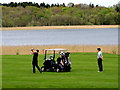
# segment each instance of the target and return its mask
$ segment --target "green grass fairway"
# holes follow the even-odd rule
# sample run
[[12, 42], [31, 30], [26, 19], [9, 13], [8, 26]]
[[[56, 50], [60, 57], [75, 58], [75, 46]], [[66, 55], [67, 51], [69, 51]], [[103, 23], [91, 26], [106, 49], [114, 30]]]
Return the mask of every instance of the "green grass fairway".
[[[41, 74], [40, 74], [37, 69], [37, 73], [35, 74], [32, 73], [32, 65], [31, 63], [32, 55], [3, 55], [2, 66], [3, 73], [2, 82], [2, 87], [5, 88], [118, 88], [118, 55], [103, 53], [104, 57], [103, 65], [104, 67], [104, 72], [96, 72], [98, 71], [97, 62], [97, 53], [71, 53], [70, 56], [72, 63], [72, 68], [71, 72], [44, 72]], [[44, 56], [43, 55], [39, 55], [39, 66], [42, 66]]]

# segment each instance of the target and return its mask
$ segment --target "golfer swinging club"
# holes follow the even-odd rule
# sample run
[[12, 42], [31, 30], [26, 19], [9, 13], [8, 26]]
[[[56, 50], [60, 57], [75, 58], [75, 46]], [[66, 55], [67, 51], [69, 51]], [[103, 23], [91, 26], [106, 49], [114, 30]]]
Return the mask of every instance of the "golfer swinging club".
[[97, 55], [98, 60], [98, 64], [99, 70], [98, 72], [102, 72], [103, 71], [103, 67], [102, 63], [103, 59], [101, 48], [97, 48], [98, 52], [98, 57]]
[[38, 48], [35, 52], [33, 48], [32, 47], [31, 51], [33, 55], [33, 59], [32, 63], [33, 67], [33, 73], [36, 73], [35, 66], [39, 71], [41, 74], [42, 72], [38, 65], [38, 55], [39, 51]]

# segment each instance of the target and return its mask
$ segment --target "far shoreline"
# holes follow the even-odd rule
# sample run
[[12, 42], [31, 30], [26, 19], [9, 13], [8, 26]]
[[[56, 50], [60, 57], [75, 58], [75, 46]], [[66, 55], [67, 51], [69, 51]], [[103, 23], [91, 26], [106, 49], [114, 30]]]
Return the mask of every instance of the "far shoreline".
[[72, 26], [36, 26], [22, 27], [1, 27], [0, 30], [43, 30], [56, 29], [89, 29], [102, 28], [119, 28], [119, 25], [75, 25], [77, 26], [74, 25]]

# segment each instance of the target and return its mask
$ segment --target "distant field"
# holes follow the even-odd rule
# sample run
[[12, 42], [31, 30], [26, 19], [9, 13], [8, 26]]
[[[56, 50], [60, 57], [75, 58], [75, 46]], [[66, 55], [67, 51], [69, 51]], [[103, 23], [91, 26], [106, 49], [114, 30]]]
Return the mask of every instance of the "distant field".
[[[72, 62], [72, 68], [71, 72], [58, 72], [60, 73], [54, 72], [44, 72], [41, 74], [37, 71], [36, 75], [32, 73], [32, 66], [31, 62], [32, 56], [30, 55], [3, 55], [2, 60], [3, 66], [2, 71], [3, 69], [2, 86], [4, 88], [118, 88], [118, 55], [103, 53], [104, 57], [104, 63], [103, 61], [104, 68], [104, 72], [97, 72], [98, 68], [97, 67], [97, 62], [96, 57], [97, 53], [71, 53], [70, 57]], [[43, 55], [39, 55], [39, 65], [42, 66], [44, 56]]]

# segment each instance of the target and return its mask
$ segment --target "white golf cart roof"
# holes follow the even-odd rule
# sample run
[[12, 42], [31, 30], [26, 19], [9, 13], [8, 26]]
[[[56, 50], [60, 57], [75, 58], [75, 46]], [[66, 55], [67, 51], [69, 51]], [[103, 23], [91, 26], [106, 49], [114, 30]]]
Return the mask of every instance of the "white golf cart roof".
[[58, 51], [68, 51], [65, 49], [44, 49], [50, 51], [55, 51], [53, 50]]

